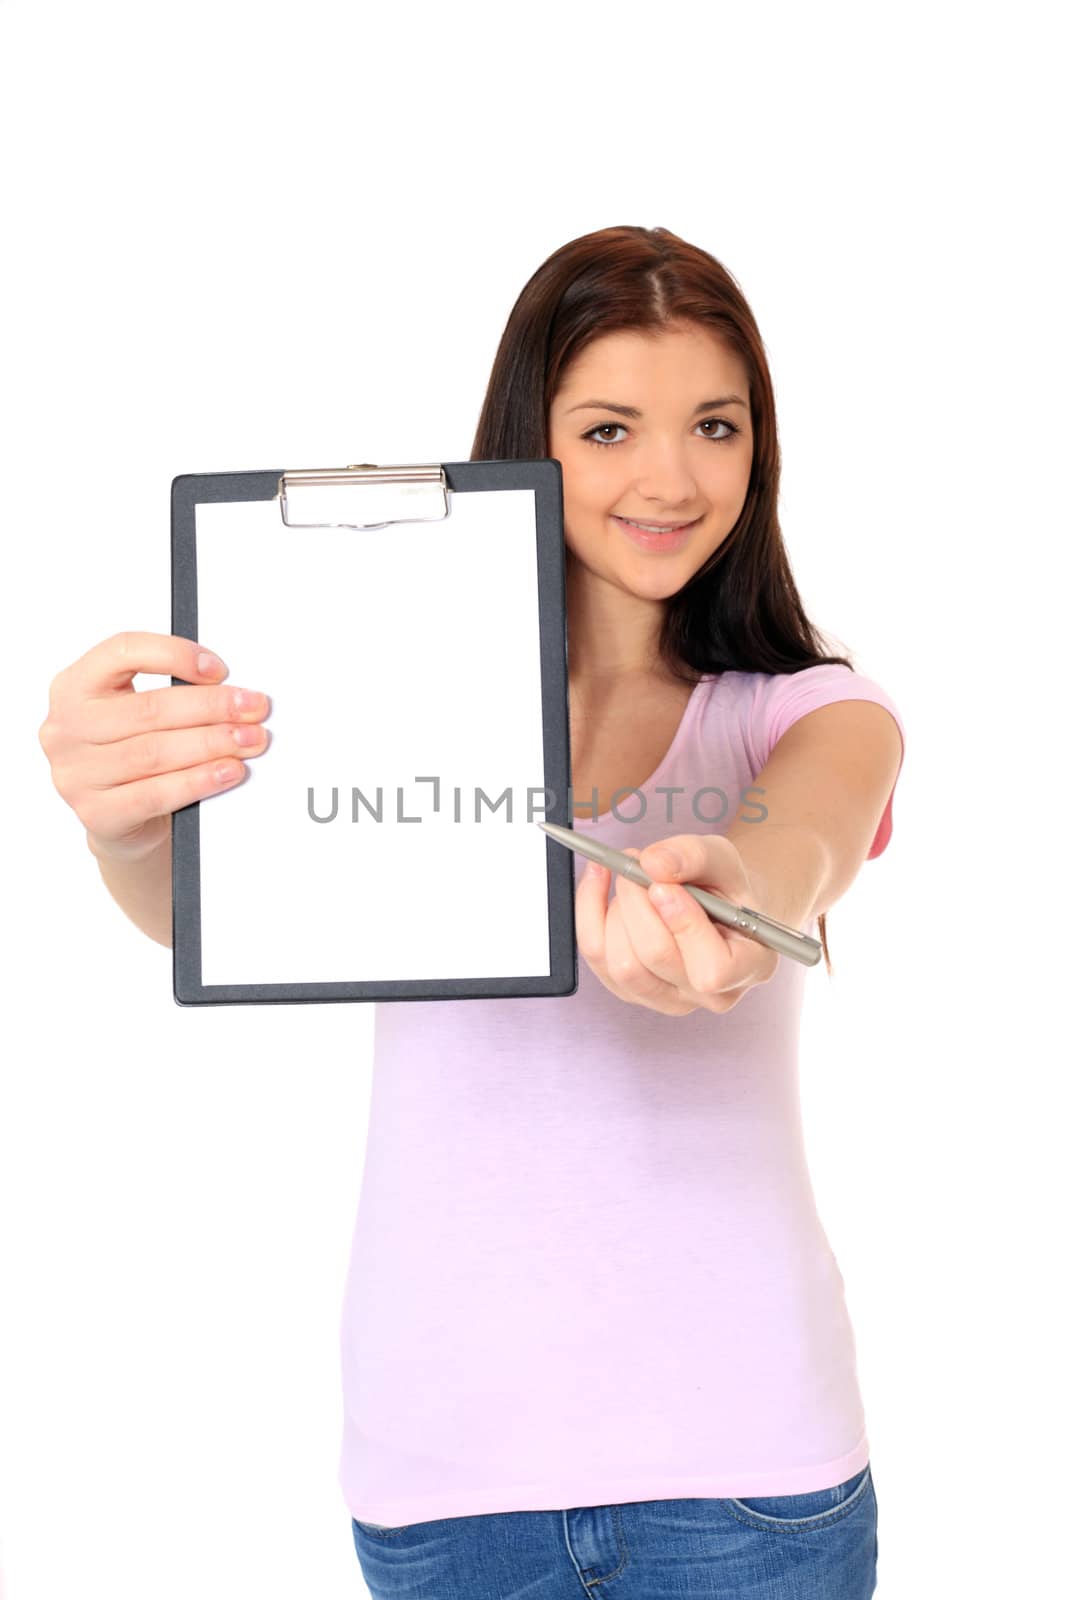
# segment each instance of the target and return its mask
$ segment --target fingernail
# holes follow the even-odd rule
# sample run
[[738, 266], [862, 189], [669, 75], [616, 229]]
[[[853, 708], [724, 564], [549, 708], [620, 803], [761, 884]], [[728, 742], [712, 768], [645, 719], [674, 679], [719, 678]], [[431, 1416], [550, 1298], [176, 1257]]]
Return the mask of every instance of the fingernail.
[[661, 884], [650, 887], [648, 891], [650, 898], [664, 921], [671, 924], [679, 920], [682, 914], [682, 908], [677, 893], [670, 886]]
[[205, 676], [226, 675], [229, 669], [221, 659], [209, 651], [201, 651], [198, 656], [197, 663], [197, 668], [199, 675]]
[[677, 876], [682, 871], [682, 864], [680, 859], [672, 850], [658, 847], [649, 853], [648, 859], [655, 871], [664, 875]]

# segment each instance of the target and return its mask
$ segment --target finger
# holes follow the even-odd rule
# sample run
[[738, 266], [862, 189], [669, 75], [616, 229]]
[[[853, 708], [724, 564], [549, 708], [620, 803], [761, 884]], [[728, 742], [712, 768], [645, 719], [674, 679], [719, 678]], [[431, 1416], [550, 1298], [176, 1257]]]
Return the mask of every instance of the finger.
[[743, 937], [725, 938], [732, 930], [718, 928], [704, 910], [680, 885], [655, 885], [648, 892], [651, 914], [660, 917], [676, 944], [684, 969], [684, 986], [714, 1010], [716, 997], [725, 997], [733, 990], [766, 980], [777, 966], [778, 956], [756, 942]]
[[[662, 982], [675, 987], [684, 987], [688, 980], [680, 950], [672, 934], [649, 901], [650, 890], [627, 879], [619, 873], [616, 880], [616, 899], [625, 932], [635, 955], [646, 971]], [[624, 853], [638, 859], [640, 852], [635, 849], [626, 849]]]
[[[737, 848], [731, 841], [719, 835], [686, 834], [673, 836], [646, 846], [640, 853], [640, 863], [646, 874], [657, 881], [693, 884], [716, 893], [736, 904], [743, 904], [752, 887]], [[673, 867], [666, 859], [666, 851], [677, 861]]]
[[265, 753], [270, 739], [269, 730], [257, 723], [222, 722], [183, 730], [146, 733], [105, 743], [82, 743], [78, 750], [78, 776], [85, 788], [104, 788], [132, 783], [145, 778], [183, 770], [232, 758], [250, 759]]
[[[612, 873], [587, 860], [578, 883], [575, 906], [576, 926], [579, 949], [588, 966], [607, 990], [621, 1000], [631, 1003], [642, 1003], [612, 980], [606, 964], [606, 941]], [[692, 1005], [680, 1005], [673, 995], [666, 1000], [661, 999], [656, 1008], [671, 1014], [685, 1014], [696, 1007]]]
[[611, 885], [611, 872], [586, 859], [578, 878], [575, 894], [575, 925], [579, 947], [584, 958], [598, 976], [603, 976], [605, 929], [606, 915]]
[[[643, 870], [657, 882], [675, 884], [689, 883], [704, 888], [737, 905], [752, 905], [753, 888], [742, 859], [734, 843], [720, 835], [675, 835], [645, 847], [640, 857]], [[650, 886], [647, 896], [659, 915], [660, 904], [677, 908], [679, 915], [685, 914], [685, 929], [703, 935], [707, 928], [705, 942], [709, 954], [715, 952], [724, 965], [725, 982], [728, 986], [735, 981], [729, 974], [736, 966], [735, 954], [753, 941], [710, 916], [681, 888], [664, 900]], [[690, 905], [697, 911], [696, 920], [689, 910]]]
[[87, 793], [75, 808], [84, 826], [100, 840], [114, 839], [130, 834], [154, 817], [166, 815], [237, 785], [248, 770], [241, 761], [227, 760], [151, 777], [137, 782]]
[[103, 745], [143, 733], [159, 733], [162, 729], [199, 728], [226, 722], [236, 725], [258, 723], [271, 714], [271, 700], [261, 691], [223, 684], [218, 686], [179, 685], [114, 693], [80, 702], [77, 712], [79, 734], [89, 742]]
[[612, 875], [610, 871], [586, 859], [576, 888], [575, 913], [578, 948], [587, 965], [607, 990], [621, 1000], [630, 999], [611, 979], [608, 973], [605, 957], [607, 916], [610, 896]]
[[[114, 634], [90, 649], [57, 676], [53, 682], [61, 694], [72, 693], [86, 697], [127, 687], [137, 673], [168, 674], [191, 683], [218, 681], [227, 675], [229, 669], [219, 657], [196, 641], [180, 636], [129, 630]], [[202, 652], [218, 664], [205, 663], [203, 671], [198, 662]]]
[[631, 1002], [668, 1014], [686, 1013], [695, 1008], [696, 1002], [680, 992], [676, 985], [659, 977], [647, 968], [635, 951], [629, 938], [616, 895], [609, 907], [606, 922], [606, 949], [605, 962], [609, 980], [622, 997]]
[[[681, 835], [647, 846], [640, 854], [642, 868], [654, 879], [675, 881], [654, 883], [645, 891], [645, 906], [635, 897], [625, 896], [623, 903], [627, 917], [632, 917], [631, 934], [640, 952], [644, 950], [642, 914], [646, 909], [659, 918], [675, 940], [683, 972], [673, 977], [681, 992], [692, 994], [709, 1010], [728, 1010], [749, 987], [770, 980], [780, 960], [774, 952], [714, 919], [680, 886], [683, 881], [705, 886], [736, 904], [751, 904], [752, 886], [736, 846], [729, 840], [713, 835]], [[674, 867], [662, 858], [665, 846], [676, 856]], [[652, 962], [653, 970], [673, 975]], [[720, 997], [724, 1004], [710, 1003]]]

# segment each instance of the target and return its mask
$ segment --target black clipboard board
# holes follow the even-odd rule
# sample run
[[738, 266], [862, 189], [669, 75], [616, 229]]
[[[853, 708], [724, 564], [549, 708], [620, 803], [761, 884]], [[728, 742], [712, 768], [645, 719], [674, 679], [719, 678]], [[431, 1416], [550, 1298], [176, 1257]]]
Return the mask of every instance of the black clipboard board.
[[173, 813], [173, 993], [178, 1005], [562, 997], [577, 991], [573, 859], [535, 825], [541, 820], [572, 824], [562, 479], [558, 461], [543, 459], [181, 475], [172, 480], [172, 632], [217, 649], [231, 668], [225, 686], [259, 688], [271, 697], [268, 750], [249, 760], [243, 782]]

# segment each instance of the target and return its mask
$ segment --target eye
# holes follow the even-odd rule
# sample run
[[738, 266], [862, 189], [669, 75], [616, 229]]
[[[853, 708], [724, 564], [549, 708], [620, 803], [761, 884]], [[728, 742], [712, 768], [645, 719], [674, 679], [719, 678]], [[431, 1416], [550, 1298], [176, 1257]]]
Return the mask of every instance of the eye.
[[[696, 425], [701, 428], [709, 427], [719, 427], [727, 430], [725, 434], [716, 435], [705, 433], [701, 436], [712, 443], [726, 443], [739, 432], [739, 428], [727, 419], [719, 418], [706, 418]], [[606, 441], [595, 436], [606, 431], [625, 429], [623, 424], [611, 422], [595, 426], [580, 437], [598, 447], [613, 447], [622, 441], [615, 439]]]

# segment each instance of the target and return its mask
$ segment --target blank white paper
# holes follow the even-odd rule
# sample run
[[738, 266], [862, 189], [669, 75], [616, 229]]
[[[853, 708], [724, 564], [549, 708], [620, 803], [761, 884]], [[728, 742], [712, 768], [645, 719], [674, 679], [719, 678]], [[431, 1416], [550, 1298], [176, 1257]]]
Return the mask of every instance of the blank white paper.
[[271, 696], [268, 749], [248, 761], [245, 781], [199, 805], [202, 983], [212, 985], [543, 976], [550, 974], [546, 836], [536, 824], [546, 814], [534, 491], [449, 492], [450, 514], [442, 521], [371, 528], [286, 528], [277, 500], [196, 505], [198, 638], [228, 662], [227, 686], [258, 689]]

